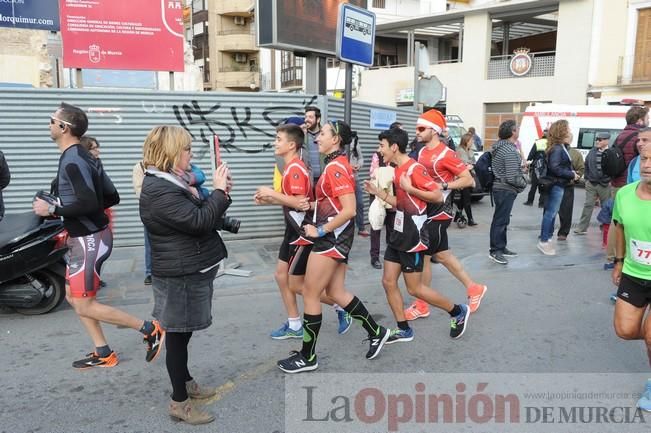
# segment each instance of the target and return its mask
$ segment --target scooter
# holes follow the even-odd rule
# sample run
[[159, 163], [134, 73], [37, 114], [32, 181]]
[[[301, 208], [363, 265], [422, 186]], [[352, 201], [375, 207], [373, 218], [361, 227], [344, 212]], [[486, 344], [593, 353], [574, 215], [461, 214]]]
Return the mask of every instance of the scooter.
[[65, 255], [68, 250], [66, 244], [67, 234], [60, 219], [44, 219], [31, 212], [17, 214], [7, 214], [0, 223], [0, 306], [9, 307], [19, 313], [29, 315], [43, 314], [49, 312], [61, 304], [65, 297], [65, 274], [66, 270]]

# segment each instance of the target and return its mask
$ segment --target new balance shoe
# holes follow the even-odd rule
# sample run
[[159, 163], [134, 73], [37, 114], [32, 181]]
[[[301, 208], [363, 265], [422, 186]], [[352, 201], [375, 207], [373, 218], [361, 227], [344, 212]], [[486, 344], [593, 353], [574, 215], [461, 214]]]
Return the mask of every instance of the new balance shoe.
[[429, 308], [426, 303], [424, 306], [416, 300], [411, 306], [404, 310], [404, 313], [407, 321], [411, 321], [415, 320], [419, 318], [427, 318], [430, 314]]
[[414, 333], [412, 327], [405, 330], [398, 328], [396, 328], [390, 331], [390, 335], [385, 344], [389, 345], [394, 343], [401, 342], [408, 342], [412, 341], [414, 337]]
[[154, 329], [152, 333], [148, 335], [144, 336], [143, 341], [147, 346], [146, 353], [146, 362], [151, 362], [155, 360], [158, 356], [163, 347], [163, 345], [165, 338], [165, 331], [157, 320], [151, 321], [154, 326]]
[[645, 385], [645, 390], [641, 397], [637, 403], [637, 407], [642, 410], [647, 412], [651, 412], [651, 379], [648, 379]]
[[302, 326], [299, 330], [292, 330], [289, 326], [289, 322], [285, 322], [281, 327], [274, 331], [270, 334], [271, 338], [277, 340], [281, 340], [293, 338], [301, 338], [302, 340], [303, 334], [303, 330]]
[[380, 330], [376, 336], [370, 337], [366, 340], [369, 340], [369, 349], [365, 357], [370, 360], [378, 356], [382, 348], [385, 344], [390, 336], [391, 333], [389, 329], [380, 326]]
[[88, 353], [86, 358], [72, 362], [72, 366], [77, 369], [84, 369], [96, 367], [107, 368], [116, 366], [119, 362], [117, 355], [113, 350], [108, 357], [101, 358], [96, 352]]
[[292, 351], [290, 357], [286, 359], [278, 361], [277, 365], [279, 369], [286, 373], [296, 373], [315, 370], [318, 368], [318, 364], [316, 354], [314, 354], [310, 360], [309, 360], [302, 355], [300, 351]]
[[460, 304], [461, 312], [457, 315], [451, 318], [450, 333], [450, 337], [454, 339], [460, 338], [464, 333], [467, 328], [467, 325], [470, 313], [470, 310], [468, 306], [464, 304]]
[[338, 333], [341, 335], [345, 334], [350, 328], [352, 323], [352, 319], [351, 315], [344, 310], [337, 310], [338, 322]]
[[473, 284], [468, 287], [467, 293], [468, 299], [468, 304], [471, 314], [477, 311], [480, 305], [481, 301], [487, 290], [487, 286], [479, 284]]

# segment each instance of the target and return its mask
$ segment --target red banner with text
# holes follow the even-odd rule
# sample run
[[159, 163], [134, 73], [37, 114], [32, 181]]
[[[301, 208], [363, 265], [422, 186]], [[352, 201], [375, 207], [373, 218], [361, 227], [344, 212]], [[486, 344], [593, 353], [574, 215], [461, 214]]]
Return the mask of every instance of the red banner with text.
[[184, 68], [184, 52], [183, 1], [178, 0], [70, 0], [60, 0], [60, 14], [64, 67], [73, 68], [88, 68], [138, 70], [173, 71], [183, 72]]

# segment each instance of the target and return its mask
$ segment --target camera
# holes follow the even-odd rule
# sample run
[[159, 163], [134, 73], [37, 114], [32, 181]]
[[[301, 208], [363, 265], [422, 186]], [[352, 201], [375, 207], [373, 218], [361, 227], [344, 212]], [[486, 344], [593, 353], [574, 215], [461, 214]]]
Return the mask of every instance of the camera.
[[239, 231], [241, 223], [241, 220], [231, 217], [224, 215], [219, 225], [218, 229], [227, 231], [233, 234], [237, 234]]

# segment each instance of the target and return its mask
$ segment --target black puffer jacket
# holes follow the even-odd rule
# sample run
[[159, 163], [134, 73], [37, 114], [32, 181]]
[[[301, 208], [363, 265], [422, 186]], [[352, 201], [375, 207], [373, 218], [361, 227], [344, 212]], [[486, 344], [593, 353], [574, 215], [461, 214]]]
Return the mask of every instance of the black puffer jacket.
[[159, 173], [155, 175], [148, 171], [144, 179], [140, 199], [140, 217], [149, 234], [151, 246], [152, 262], [152, 275], [160, 277], [182, 276], [195, 273], [214, 265], [227, 256], [226, 248], [220, 236], [215, 230], [231, 202], [230, 198], [221, 190], [216, 190], [204, 201], [195, 198], [189, 190], [171, 175]]

